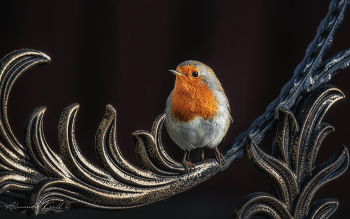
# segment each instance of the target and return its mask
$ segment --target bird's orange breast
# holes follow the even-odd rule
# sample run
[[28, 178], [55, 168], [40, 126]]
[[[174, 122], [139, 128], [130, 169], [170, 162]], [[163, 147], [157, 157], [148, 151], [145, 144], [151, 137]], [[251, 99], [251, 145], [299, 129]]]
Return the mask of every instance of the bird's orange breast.
[[198, 78], [191, 77], [192, 71], [199, 71], [195, 66], [186, 66], [178, 67], [177, 70], [187, 76], [176, 76], [175, 86], [172, 95], [172, 101], [171, 103], [173, 116], [183, 122], [188, 122], [192, 120], [197, 116], [199, 116], [206, 120], [209, 119], [214, 119], [214, 116], [218, 108], [218, 102], [212, 91], [208, 89], [207, 85]]

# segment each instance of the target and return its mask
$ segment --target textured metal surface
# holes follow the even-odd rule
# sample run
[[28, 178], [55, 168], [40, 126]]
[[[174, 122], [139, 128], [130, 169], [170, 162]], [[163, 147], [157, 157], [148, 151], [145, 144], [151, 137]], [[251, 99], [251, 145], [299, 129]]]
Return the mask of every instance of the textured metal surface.
[[[19, 206], [11, 211], [24, 212], [30, 217], [49, 212], [61, 212], [72, 208], [119, 209], [133, 208], [159, 201], [189, 189], [208, 179], [221, 170], [214, 157], [194, 164], [196, 169], [185, 175], [183, 165], [175, 161], [166, 154], [161, 142], [161, 131], [165, 116], [161, 115], [155, 121], [150, 132], [140, 130], [133, 133], [137, 158], [142, 168], [134, 166], [124, 158], [117, 143], [116, 134], [116, 111], [109, 105], [97, 131], [95, 141], [96, 154], [103, 168], [96, 166], [83, 156], [75, 139], [74, 128], [79, 105], [75, 103], [63, 110], [59, 123], [58, 137], [60, 154], [55, 154], [46, 143], [43, 131], [43, 120], [45, 107], [36, 108], [29, 117], [25, 125], [25, 141], [21, 144], [12, 132], [7, 117], [7, 103], [10, 91], [16, 79], [25, 71], [37, 65], [50, 63], [50, 58], [42, 52], [29, 49], [22, 49], [11, 53], [1, 60], [0, 67], [0, 208], [4, 209], [14, 203]], [[278, 185], [270, 188], [271, 192], [279, 195], [278, 199], [267, 193], [251, 196], [241, 203], [243, 209], [247, 209], [242, 217], [253, 215], [262, 209], [250, 207], [263, 200], [264, 214], [274, 218], [286, 218], [294, 216], [295, 212], [291, 212], [287, 206], [295, 200], [299, 191], [296, 185], [311, 180], [309, 184], [316, 187], [301, 188], [312, 193], [301, 194], [304, 198], [298, 204], [300, 210], [300, 217], [304, 216], [304, 207], [309, 205], [308, 200], [320, 186], [326, 182], [322, 176], [329, 170], [338, 166], [328, 177], [339, 175], [345, 169], [345, 149], [332, 160], [326, 172], [324, 167], [313, 168], [315, 157], [320, 144], [327, 133], [332, 130], [328, 125], [316, 122], [312, 114], [299, 113], [303, 103], [305, 107], [314, 106], [313, 110], [320, 114], [317, 121], [321, 121], [323, 114], [331, 104], [326, 104], [340, 97], [339, 91], [332, 87], [322, 91], [316, 89], [329, 81], [332, 76], [349, 65], [350, 59], [350, 50], [344, 50], [322, 63], [322, 57], [331, 45], [334, 33], [342, 21], [348, 1], [333, 0], [326, 18], [322, 21], [314, 41], [309, 45], [305, 58], [297, 68], [291, 80], [284, 86], [279, 97], [269, 105], [265, 113], [254, 122], [248, 130], [237, 137], [233, 143], [220, 150], [227, 162], [222, 165], [223, 171], [234, 161], [244, 155], [244, 143], [251, 142], [254, 153], [271, 166], [269, 178]], [[274, 122], [281, 121], [286, 118], [289, 122], [287, 127], [281, 126], [277, 134], [275, 154], [279, 160], [263, 153], [257, 146]], [[337, 205], [335, 200], [325, 200], [312, 204], [310, 211], [315, 216], [333, 212]], [[283, 146], [295, 132], [303, 133], [298, 140], [299, 147], [291, 147]], [[318, 99], [321, 105], [305, 101], [305, 96], [315, 94], [328, 100]], [[273, 181], [277, 169], [286, 179], [284, 183]], [[314, 139], [313, 156], [308, 153], [310, 139]], [[298, 123], [289, 118], [298, 114]], [[312, 182], [309, 171], [317, 177]], [[58, 208], [54, 207], [64, 202], [66, 206]], [[279, 163], [281, 162], [290, 162], [290, 167]], [[293, 157], [292, 161], [287, 161], [287, 157]], [[334, 94], [327, 94], [330, 89]], [[295, 124], [303, 124], [301, 128]], [[317, 93], [323, 91], [323, 96]], [[277, 119], [283, 114], [283, 118]]]
[[254, 193], [247, 196], [237, 205], [235, 212], [234, 218], [249, 218], [255, 215], [263, 215], [268, 218], [328, 218], [336, 209], [338, 205], [338, 201], [334, 199], [323, 199], [318, 201], [311, 205], [311, 201], [317, 191], [326, 183], [336, 178], [345, 172], [349, 165], [349, 154], [348, 150], [345, 146], [341, 146], [337, 153], [329, 160], [315, 167], [315, 160], [317, 156], [318, 150], [323, 140], [328, 134], [334, 130], [332, 126], [321, 122], [324, 115], [333, 104], [346, 97], [341, 91], [330, 85], [324, 85], [313, 92], [304, 102], [301, 108], [299, 109], [297, 119], [291, 111], [283, 108], [279, 108], [278, 126], [273, 148], [273, 156], [262, 151], [250, 138], [246, 141], [245, 148], [246, 153], [253, 165], [265, 175], [269, 180], [269, 189], [270, 193]]

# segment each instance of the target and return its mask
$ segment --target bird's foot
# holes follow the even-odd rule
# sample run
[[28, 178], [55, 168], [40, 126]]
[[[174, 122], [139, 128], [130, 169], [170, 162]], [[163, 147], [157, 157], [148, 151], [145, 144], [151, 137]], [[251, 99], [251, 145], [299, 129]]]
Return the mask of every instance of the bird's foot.
[[195, 166], [189, 161], [183, 160], [182, 162], [188, 175], [189, 175], [189, 172], [191, 172], [191, 168], [193, 168], [193, 170], [195, 170]]
[[189, 173], [191, 170], [192, 167], [195, 171], [195, 167], [189, 160], [189, 156], [190, 152], [189, 150], [185, 150], [184, 156], [182, 162], [188, 175], [189, 175]]
[[222, 154], [221, 154], [217, 148], [216, 146], [214, 150], [215, 150], [215, 155], [216, 159], [220, 166], [220, 170], [221, 168], [221, 157], [226, 164], [226, 161]]

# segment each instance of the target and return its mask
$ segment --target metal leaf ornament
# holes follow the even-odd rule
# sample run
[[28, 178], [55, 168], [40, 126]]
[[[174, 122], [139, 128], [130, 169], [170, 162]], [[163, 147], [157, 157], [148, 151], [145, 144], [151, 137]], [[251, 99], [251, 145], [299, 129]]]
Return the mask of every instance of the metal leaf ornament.
[[264, 152], [249, 138], [245, 145], [245, 150], [248, 157], [255, 167], [263, 173], [268, 178], [270, 183], [269, 188], [270, 193], [259, 192], [248, 195], [237, 205], [234, 218], [249, 218], [255, 215], [262, 215], [268, 218], [292, 218], [296, 219], [309, 218], [328, 218], [336, 209], [338, 205], [338, 201], [334, 199], [323, 199], [318, 201], [311, 205], [311, 201], [317, 191], [326, 183], [336, 178], [345, 172], [349, 165], [349, 154], [348, 150], [345, 146], [341, 146], [337, 153], [328, 161], [315, 167], [315, 162], [319, 148], [323, 140], [330, 132], [334, 131], [333, 127], [321, 121], [324, 115], [333, 104], [345, 97], [341, 91], [330, 85], [325, 85], [315, 90], [305, 101], [300, 109], [296, 119], [293, 113], [289, 110], [281, 108], [279, 110], [278, 126], [273, 149], [273, 156]]

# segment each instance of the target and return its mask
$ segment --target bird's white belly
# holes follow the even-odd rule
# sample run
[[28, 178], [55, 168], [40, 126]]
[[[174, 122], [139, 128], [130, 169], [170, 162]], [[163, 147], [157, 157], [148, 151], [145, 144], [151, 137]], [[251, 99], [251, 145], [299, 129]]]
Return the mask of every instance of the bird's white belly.
[[218, 115], [215, 120], [204, 120], [197, 116], [192, 120], [188, 122], [180, 122], [174, 118], [171, 114], [168, 114], [165, 122], [166, 128], [171, 138], [181, 149], [186, 150], [192, 150], [196, 148], [200, 148], [205, 147], [213, 148], [217, 146], [222, 140], [227, 131], [229, 124], [226, 124], [228, 119], [222, 118]]

